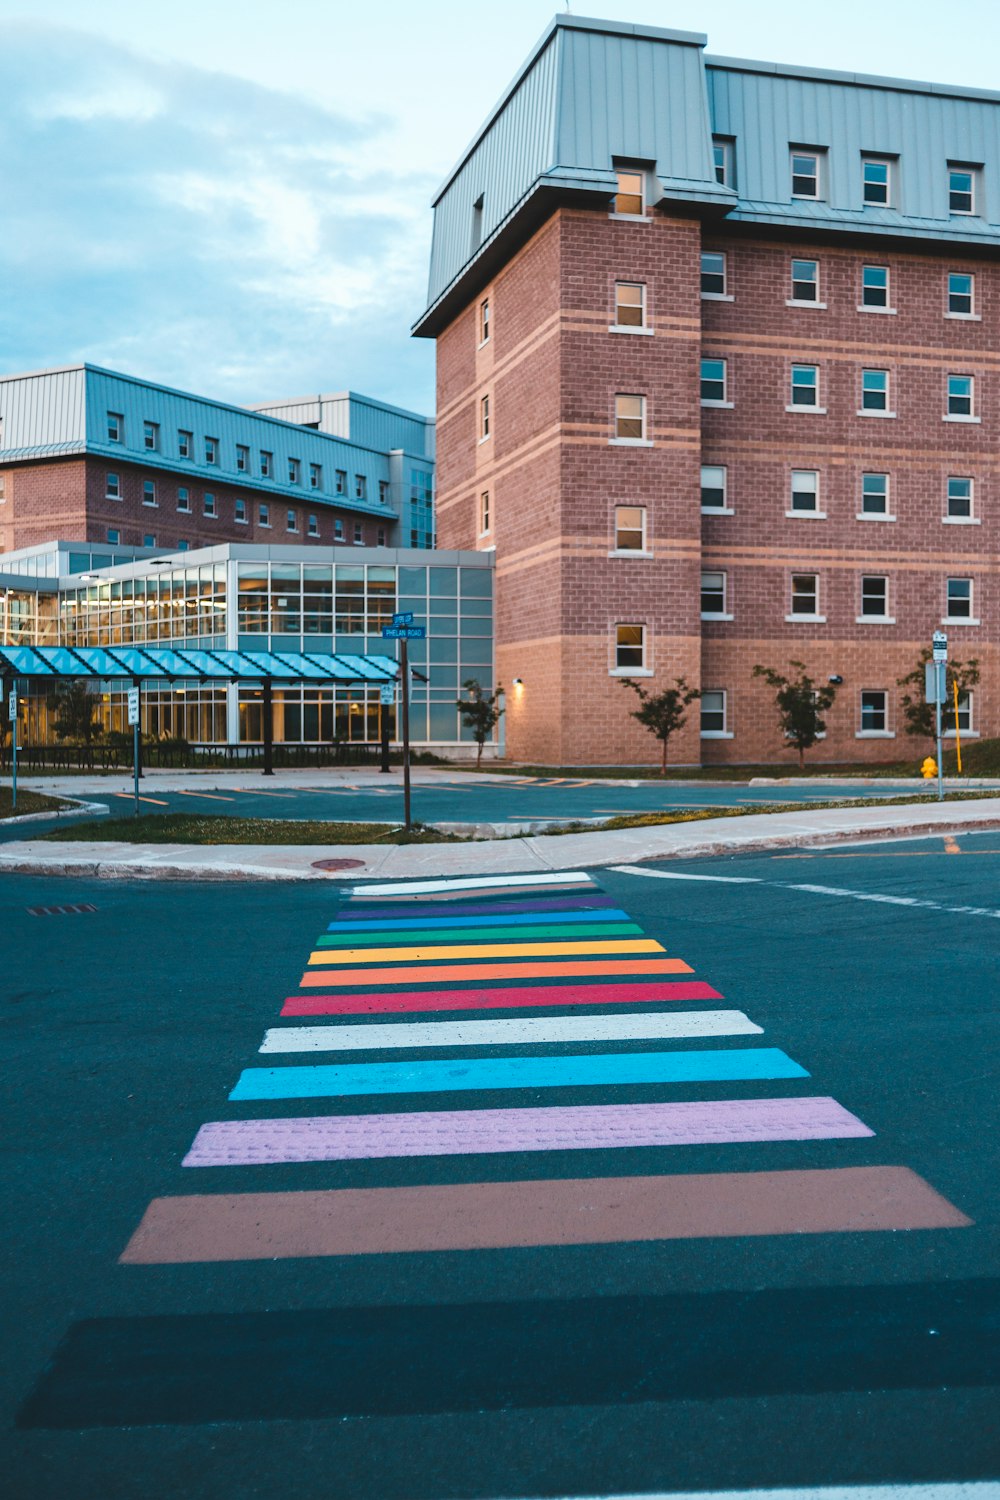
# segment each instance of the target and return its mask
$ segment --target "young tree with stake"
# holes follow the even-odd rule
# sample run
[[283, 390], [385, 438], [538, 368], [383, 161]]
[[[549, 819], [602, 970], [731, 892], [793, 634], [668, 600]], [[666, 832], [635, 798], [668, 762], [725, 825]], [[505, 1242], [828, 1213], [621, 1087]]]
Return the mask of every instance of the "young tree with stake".
[[831, 681], [821, 687], [807, 674], [805, 664], [800, 661], [792, 661], [788, 664], [798, 675], [794, 677], [788, 677], [769, 667], [757, 664], [753, 670], [754, 677], [762, 677], [774, 690], [780, 725], [784, 738], [795, 746], [798, 752], [800, 769], [804, 769], [804, 755], [827, 729], [823, 715], [834, 703], [838, 684]]
[[674, 687], [665, 689], [659, 693], [651, 693], [632, 679], [626, 677], [621, 679], [622, 685], [636, 693], [640, 700], [640, 709], [630, 711], [630, 715], [651, 732], [662, 744], [661, 774], [666, 774], [669, 742], [672, 735], [684, 727], [686, 720], [685, 710], [690, 703], [700, 698], [700, 689], [689, 688], [684, 677], [676, 678]]
[[462, 683], [469, 697], [455, 701], [462, 716], [465, 727], [470, 728], [477, 745], [476, 769], [480, 769], [483, 747], [505, 710], [498, 705], [498, 695], [484, 692], [478, 680], [468, 679]]

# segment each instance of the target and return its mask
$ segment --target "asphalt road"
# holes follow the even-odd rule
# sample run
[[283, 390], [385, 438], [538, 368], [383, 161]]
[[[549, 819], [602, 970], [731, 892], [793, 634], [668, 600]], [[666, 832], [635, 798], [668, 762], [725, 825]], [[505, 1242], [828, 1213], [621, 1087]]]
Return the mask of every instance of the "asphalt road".
[[[503, 778], [492, 782], [467, 776], [451, 781], [422, 781], [419, 767], [413, 775], [413, 817], [421, 822], [516, 823], [550, 819], [598, 818], [644, 812], [705, 807], [754, 806], [778, 801], [791, 803], [900, 795], [900, 787], [856, 783], [759, 787], [722, 783], [672, 783]], [[154, 776], [144, 780], [139, 797], [143, 817], [168, 812], [253, 818], [391, 822], [403, 821], [403, 798], [400, 772], [387, 774], [385, 787], [349, 783], [339, 788], [283, 786], [268, 790], [249, 779], [243, 788], [200, 788], [198, 777], [192, 777], [190, 790], [168, 792], [157, 787]], [[112, 817], [130, 816], [135, 805], [131, 779], [124, 777], [110, 780], [106, 789], [87, 794], [89, 800], [106, 803]], [[0, 828], [0, 839], [8, 840], [51, 831], [59, 825], [56, 821]], [[67, 795], [73, 795], [72, 782], [66, 782]]]
[[[737, 1010], [763, 1033], [699, 1039], [561, 1042], [258, 1056], [266, 1030], [494, 1019], [520, 1013], [469, 1006], [477, 979], [455, 1012], [279, 1018], [285, 996], [320, 996], [299, 986], [309, 955], [339, 910], [336, 887], [150, 884], [0, 878], [8, 1147], [6, 1293], [12, 1313], [0, 1383], [6, 1492], [20, 1500], [123, 1500], [184, 1495], [185, 1500], [432, 1500], [1000, 1478], [996, 955], [1000, 930], [1000, 839], [994, 834], [596, 872], [600, 891], [725, 999], [598, 1006], [618, 1019]], [[372, 1114], [528, 1108], [708, 1104], [711, 1116], [827, 1096], [874, 1134], [726, 1141], [714, 1127], [685, 1144], [543, 1149], [181, 1167], [203, 1124], [337, 1115], [361, 1130]], [[509, 1215], [479, 1213], [485, 1248], [448, 1249], [443, 1198], [417, 1228], [442, 1248], [371, 1254], [397, 1232], [402, 1207], [370, 1219], [355, 1253], [291, 1255], [282, 1236], [299, 1193], [410, 1187], [426, 1192], [466, 1184], [513, 1195]], [[815, 1231], [816, 1200], [780, 1199], [778, 1228], [747, 1235], [756, 1200], [726, 1224], [726, 1194], [750, 1181], [754, 1200], [792, 1173], [823, 1174], [822, 1213], [858, 1170], [904, 1172], [902, 1218], [915, 1180], [949, 1222], [938, 1227]], [[443, 1058], [458, 1076], [471, 1055], [496, 1071], [476, 1092], [414, 1091], [228, 1101], [244, 1070], [346, 1062], [421, 1068]], [[118, 1263], [152, 1201], [192, 1195], [196, 1231], [210, 1195], [260, 1195], [249, 1225], [224, 1221], [226, 1254], [269, 1224], [261, 1258], [170, 1263], [160, 1255]], [[605, 1056], [728, 1059], [741, 1048], [778, 1049], [802, 1074], [602, 1083]], [[624, 1239], [620, 1227], [666, 1176], [695, 1194], [687, 1213], [717, 1215], [690, 1238]], [[580, 1183], [608, 1201], [593, 1219], [609, 1243], [553, 1243], [544, 1236], [564, 1183]], [[544, 1059], [553, 1076], [512, 1090], [503, 1070], [528, 1057]], [[552, 1086], [560, 1068], [587, 1066], [595, 1078]], [[28, 909], [74, 904], [96, 910], [32, 915]], [[332, 1229], [354, 1234], [345, 1199]], [[527, 1014], [559, 1022], [567, 1008], [534, 1008]], [[651, 1178], [630, 1208], [627, 1182]]]

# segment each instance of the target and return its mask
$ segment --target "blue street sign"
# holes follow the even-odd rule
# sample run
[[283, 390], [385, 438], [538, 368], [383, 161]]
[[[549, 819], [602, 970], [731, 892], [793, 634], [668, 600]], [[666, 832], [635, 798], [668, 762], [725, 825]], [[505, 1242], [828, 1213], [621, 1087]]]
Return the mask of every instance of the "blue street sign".
[[412, 625], [414, 621], [414, 616], [413, 612], [404, 612], [400, 613], [395, 613], [392, 618], [392, 624], [397, 627], [402, 626]]
[[382, 638], [398, 640], [422, 640], [426, 638], [426, 627], [422, 626], [384, 626], [381, 632]]

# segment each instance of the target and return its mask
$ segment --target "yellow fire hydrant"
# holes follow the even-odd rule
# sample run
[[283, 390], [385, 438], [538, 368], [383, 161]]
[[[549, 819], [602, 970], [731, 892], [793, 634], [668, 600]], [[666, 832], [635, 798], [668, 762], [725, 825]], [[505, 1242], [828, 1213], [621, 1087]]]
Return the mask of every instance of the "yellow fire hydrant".
[[934, 778], [937, 774], [937, 762], [933, 757], [927, 756], [922, 763], [921, 770], [922, 776], [926, 779]]

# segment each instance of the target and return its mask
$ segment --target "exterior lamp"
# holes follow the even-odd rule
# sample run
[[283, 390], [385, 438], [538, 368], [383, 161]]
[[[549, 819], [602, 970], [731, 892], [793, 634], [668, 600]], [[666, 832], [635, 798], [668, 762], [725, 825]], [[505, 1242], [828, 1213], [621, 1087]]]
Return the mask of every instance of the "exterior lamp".
[[512, 685], [516, 688], [523, 688], [524, 685], [522, 677], [514, 677]]

